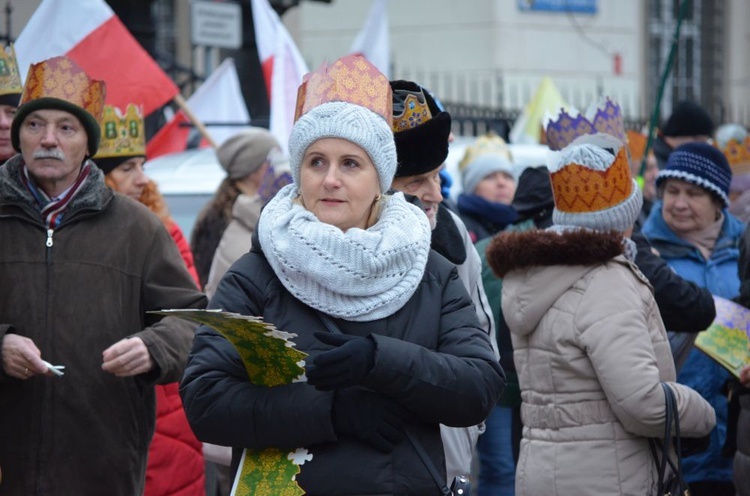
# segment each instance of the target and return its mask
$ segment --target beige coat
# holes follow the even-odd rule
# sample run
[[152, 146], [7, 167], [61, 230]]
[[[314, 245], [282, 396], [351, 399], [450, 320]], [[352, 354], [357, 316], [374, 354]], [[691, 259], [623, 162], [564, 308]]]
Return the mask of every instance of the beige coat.
[[664, 436], [665, 402], [660, 382], [667, 382], [675, 392], [683, 436], [695, 437], [707, 434], [715, 425], [714, 409], [693, 390], [675, 382], [675, 372], [666, 333], [648, 281], [623, 255], [619, 236], [592, 232], [557, 234], [545, 231], [530, 232], [494, 239], [487, 253], [490, 264], [503, 278], [502, 310], [512, 334], [515, 361], [522, 393], [523, 438], [516, 476], [516, 495], [655, 495], [656, 471], [646, 438]]

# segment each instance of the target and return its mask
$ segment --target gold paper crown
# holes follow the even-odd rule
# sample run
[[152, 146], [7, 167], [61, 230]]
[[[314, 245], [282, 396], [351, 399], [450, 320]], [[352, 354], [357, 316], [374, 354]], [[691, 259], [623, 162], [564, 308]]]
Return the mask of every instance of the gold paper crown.
[[499, 155], [513, 163], [512, 155], [508, 146], [504, 139], [492, 132], [491, 132], [477, 138], [474, 143], [466, 148], [464, 155], [459, 164], [459, 169], [462, 171], [471, 163], [481, 156], [490, 154], [493, 155]]
[[392, 92], [388, 79], [373, 65], [360, 55], [352, 54], [336, 60], [332, 65], [324, 64], [316, 71], [305, 75], [302, 83], [298, 90], [295, 115], [295, 122], [303, 115], [313, 108], [325, 103], [338, 101], [351, 103], [367, 108], [383, 117], [390, 126], [392, 122]]
[[30, 66], [21, 97], [20, 105], [43, 98], [51, 98], [63, 101], [81, 108], [93, 117], [96, 122], [100, 122], [106, 94], [106, 87], [105, 82], [91, 79], [73, 60], [66, 57], [58, 56]]
[[607, 98], [603, 108], [597, 108], [593, 119], [591, 120], [580, 114], [574, 117], [569, 114], [565, 110], [561, 110], [556, 120], [548, 122], [546, 132], [547, 143], [551, 150], [560, 150], [574, 141], [577, 137], [589, 134], [604, 133], [615, 137], [623, 143], [627, 142], [621, 110], [618, 104]]
[[635, 163], [642, 161], [647, 142], [647, 135], [635, 131], [629, 130], [626, 132], [627, 140], [627, 147], [630, 154], [631, 161]]
[[17, 61], [13, 45], [11, 45], [0, 50], [0, 96], [16, 94], [20, 95], [23, 89], [21, 84]]
[[119, 109], [109, 105], [105, 105], [101, 123], [101, 139], [98, 152], [95, 158], [125, 157], [134, 156], [146, 156], [145, 130], [143, 116], [140, 108], [133, 104], [129, 104], [123, 116]]
[[[411, 91], [405, 98], [403, 103], [404, 108], [402, 113], [393, 117], [392, 129], [394, 133], [403, 131], [417, 126], [429, 121], [432, 117], [430, 110], [423, 93], [420, 91], [419, 95]], [[421, 94], [421, 101], [419, 97]]]
[[584, 140], [580, 140], [576, 142], [593, 144], [602, 148], [608, 148], [614, 145], [614, 161], [605, 171], [595, 170], [585, 165], [574, 163], [566, 164], [558, 170], [550, 174], [551, 181], [556, 207], [559, 211], [569, 213], [585, 213], [601, 211], [622, 203], [629, 198], [633, 190], [633, 183], [625, 148], [622, 144], [611, 142], [602, 143], [599, 135]]
[[722, 150], [728, 161], [733, 174], [738, 175], [750, 172], [750, 134], [745, 137], [745, 138], [741, 143], [736, 139], [730, 139]]

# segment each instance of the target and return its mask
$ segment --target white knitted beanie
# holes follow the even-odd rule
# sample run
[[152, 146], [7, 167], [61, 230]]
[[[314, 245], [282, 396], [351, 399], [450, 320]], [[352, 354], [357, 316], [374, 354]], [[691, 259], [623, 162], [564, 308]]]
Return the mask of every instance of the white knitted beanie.
[[321, 138], [341, 138], [360, 146], [370, 157], [377, 171], [382, 194], [389, 190], [397, 167], [397, 156], [393, 133], [390, 126], [383, 117], [364, 107], [346, 102], [328, 102], [315, 107], [301, 117], [293, 126], [289, 141], [290, 165], [295, 185], [300, 186], [300, 168], [304, 154], [310, 145]]

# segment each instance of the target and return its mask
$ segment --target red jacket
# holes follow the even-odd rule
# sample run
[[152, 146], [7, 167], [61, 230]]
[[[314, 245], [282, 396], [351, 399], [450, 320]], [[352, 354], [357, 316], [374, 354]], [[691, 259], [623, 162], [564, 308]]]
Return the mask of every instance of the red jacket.
[[[186, 418], [178, 390], [179, 382], [156, 386], [156, 424], [154, 436], [149, 449], [144, 496], [205, 496], [205, 469], [201, 442], [197, 440], [190, 427]], [[167, 227], [178, 247], [187, 267], [197, 284], [198, 279], [189, 245], [178, 225], [173, 222]]]

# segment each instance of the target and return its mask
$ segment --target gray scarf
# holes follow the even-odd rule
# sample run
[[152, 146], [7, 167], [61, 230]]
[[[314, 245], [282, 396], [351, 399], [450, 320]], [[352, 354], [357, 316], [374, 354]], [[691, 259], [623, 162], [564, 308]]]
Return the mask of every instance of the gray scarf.
[[386, 317], [396, 312], [411, 298], [422, 278], [430, 249], [431, 232], [428, 219], [420, 209], [406, 201], [401, 193], [384, 198], [380, 216], [376, 223], [367, 229], [352, 228], [345, 232], [332, 225], [321, 222], [297, 201], [298, 193], [296, 185], [292, 184], [281, 189], [262, 211], [258, 225], [259, 240], [268, 261], [277, 276], [288, 291], [305, 304], [328, 315], [353, 321], [371, 321]]

